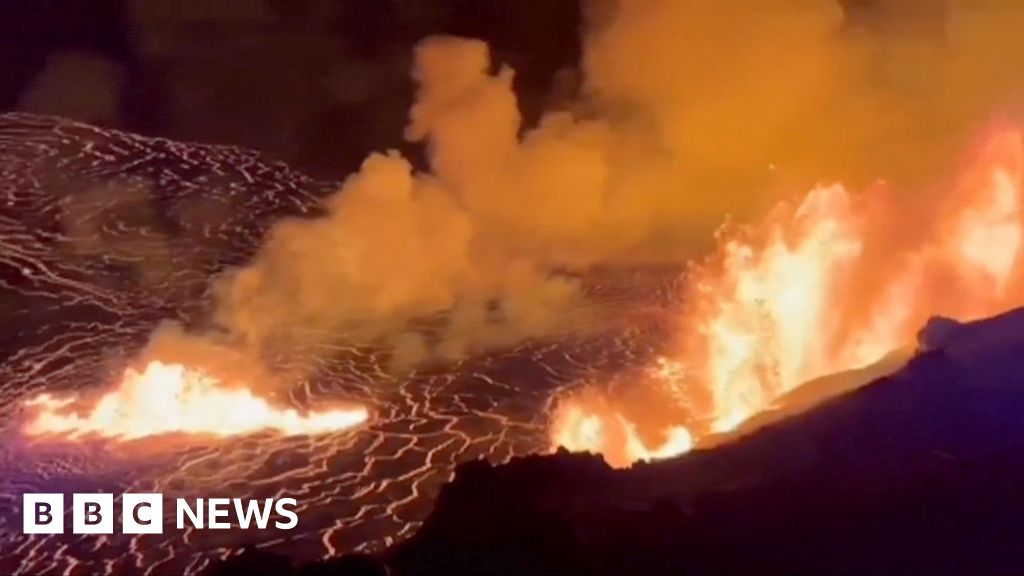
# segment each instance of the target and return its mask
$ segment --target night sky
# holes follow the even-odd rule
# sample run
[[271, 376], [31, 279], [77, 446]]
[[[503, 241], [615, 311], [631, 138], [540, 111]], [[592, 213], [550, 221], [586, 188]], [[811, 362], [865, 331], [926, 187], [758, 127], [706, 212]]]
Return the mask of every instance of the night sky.
[[409, 76], [412, 46], [427, 35], [446, 34], [484, 38], [491, 43], [496, 59], [516, 69], [516, 92], [528, 120], [576, 87], [573, 66], [579, 61], [581, 10], [576, 0], [497, 0], [238, 0], [186, 3], [158, 0], [10, 0], [0, 3], [0, 109], [53, 114], [148, 135], [251, 147], [315, 175], [336, 178], [353, 171], [369, 151], [400, 147], [414, 88]]
[[[56, 115], [144, 134], [182, 140], [241, 145], [259, 150], [317, 177], [340, 178], [355, 170], [368, 152], [397, 147], [413, 159], [422, 159], [419, 148], [406, 145], [402, 137], [414, 89], [409, 73], [413, 46], [424, 37], [441, 34], [479, 38], [489, 42], [495, 61], [515, 68], [515, 91], [528, 126], [543, 112], [570, 100], [579, 90], [581, 37], [588, 9], [595, 19], [610, 2], [581, 3], [575, 0], [229, 0], [188, 4], [164, 0], [7, 0], [0, 7], [0, 108]], [[943, 28], [943, 3], [930, 0], [897, 3], [886, 0], [839, 0], [847, 16], [847, 29], [883, 28], [895, 20], [878, 15], [905, 10], [915, 18], [899, 20], [924, 33], [933, 34]]]

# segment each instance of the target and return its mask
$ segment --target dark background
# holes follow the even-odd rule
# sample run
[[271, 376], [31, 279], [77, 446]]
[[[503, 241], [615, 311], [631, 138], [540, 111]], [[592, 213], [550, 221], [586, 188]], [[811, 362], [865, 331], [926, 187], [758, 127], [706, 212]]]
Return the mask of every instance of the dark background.
[[[481, 38], [490, 44], [494, 60], [516, 69], [515, 87], [527, 127], [553, 102], [565, 102], [577, 89], [585, 5], [609, 10], [616, 0], [209, 0], [190, 2], [175, 0], [1, 0], [0, 5], [0, 111], [16, 110], [58, 115], [110, 127], [179, 140], [240, 145], [259, 150], [317, 177], [340, 178], [354, 170], [369, 151], [398, 147], [416, 162], [422, 162], [421, 151], [404, 145], [402, 135], [414, 88], [409, 76], [412, 47], [427, 35], [444, 34]], [[834, 0], [844, 8], [847, 28], [882, 30], [895, 21], [930, 34], [942, 28], [947, 0]]]
[[247, 146], [320, 177], [341, 177], [356, 168], [369, 150], [400, 147], [414, 86], [409, 78], [412, 48], [420, 39], [436, 33], [483, 38], [490, 43], [496, 60], [516, 68], [516, 87], [526, 119], [535, 118], [553, 96], [573, 90], [580, 47], [581, 13], [578, 0], [206, 0], [194, 3], [175, 0], [2, 0], [0, 10], [0, 111], [18, 110], [59, 115], [106, 126], [175, 139]]

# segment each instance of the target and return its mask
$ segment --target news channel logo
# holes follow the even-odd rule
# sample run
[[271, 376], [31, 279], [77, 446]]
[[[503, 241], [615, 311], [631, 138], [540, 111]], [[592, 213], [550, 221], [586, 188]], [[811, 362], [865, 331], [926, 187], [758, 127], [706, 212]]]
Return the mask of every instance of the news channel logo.
[[[175, 529], [266, 529], [270, 527], [285, 530], [293, 529], [298, 526], [297, 500], [293, 498], [240, 499], [236, 498], [176, 498], [171, 501], [175, 511]], [[118, 516], [113, 493], [75, 493], [70, 495], [71, 534], [115, 534], [115, 520]], [[162, 534], [165, 528], [164, 497], [162, 493], [122, 493], [120, 500], [119, 531], [123, 534]], [[23, 534], [64, 534], [65, 530], [67, 495], [62, 493], [25, 493], [22, 500]]]

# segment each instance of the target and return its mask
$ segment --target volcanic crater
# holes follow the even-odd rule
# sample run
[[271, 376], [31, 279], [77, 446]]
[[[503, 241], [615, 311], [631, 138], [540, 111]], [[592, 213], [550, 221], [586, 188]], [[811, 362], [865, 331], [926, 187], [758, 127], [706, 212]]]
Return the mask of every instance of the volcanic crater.
[[[293, 385], [275, 395], [276, 403], [302, 409], [353, 401], [370, 407], [371, 421], [358, 429], [311, 436], [288, 436], [267, 432], [222, 438], [164, 435], [126, 442], [90, 438], [68, 443], [24, 436], [25, 399], [42, 391], [91, 393], [110, 389], [159, 323], [171, 319], [190, 327], [205, 322], [211, 279], [226, 269], [243, 264], [254, 254], [268, 228], [281, 217], [319, 215], [321, 199], [338, 188], [338, 182], [319, 181], [249, 150], [144, 137], [57, 118], [12, 113], [0, 117], [0, 313], [4, 328], [0, 338], [0, 422], [7, 440], [0, 452], [0, 496], [5, 513], [0, 516], [0, 571], [11, 574], [80, 573], [193, 573], [247, 543], [304, 561], [342, 553], [379, 550], [412, 534], [429, 512], [436, 494], [460, 462], [482, 457], [494, 463], [551, 449], [547, 428], [551, 403], [561, 390], [650, 363], [667, 339], [671, 311], [679, 304], [679, 269], [670, 266], [596, 270], [579, 278], [592, 312], [603, 316], [600, 329], [399, 373], [389, 368], [386, 349], [333, 343], [315, 353], [316, 363]], [[161, 492], [167, 497], [296, 497], [299, 501], [299, 528], [291, 531], [166, 531], [160, 535], [22, 535], [19, 494], [59, 489], [64, 491]], [[164, 514], [173, 523], [173, 509]]]

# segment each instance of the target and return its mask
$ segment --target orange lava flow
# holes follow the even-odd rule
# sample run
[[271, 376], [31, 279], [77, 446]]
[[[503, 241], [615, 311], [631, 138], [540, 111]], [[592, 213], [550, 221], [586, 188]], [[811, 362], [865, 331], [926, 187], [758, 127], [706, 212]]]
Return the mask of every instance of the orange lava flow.
[[[923, 196], [903, 201], [882, 185], [856, 195], [839, 185], [816, 187], [797, 202], [782, 202], [757, 224], [723, 228], [716, 253], [689, 270], [676, 341], [667, 357], [661, 359], [654, 382], [669, 410], [650, 402], [643, 406], [627, 406], [611, 392], [595, 403], [592, 390], [574, 393], [560, 402], [552, 419], [551, 443], [572, 450], [602, 452], [612, 465], [624, 466], [639, 460], [686, 452], [704, 436], [730, 431], [754, 415], [772, 407], [781, 395], [814, 378], [872, 364], [891, 351], [913, 345], [916, 333], [933, 314], [969, 321], [1024, 304], [1018, 295], [1024, 275], [1021, 252], [1024, 235], [1024, 145], [1019, 131], [1005, 130], [992, 134], [954, 183]], [[623, 452], [621, 437], [645, 423], [644, 410], [659, 412], [660, 437], [687, 434], [691, 441], [657, 447], [659, 440], [634, 439], [638, 446]]]
[[640, 460], [655, 460], [669, 457], [689, 451], [693, 447], [694, 439], [690, 431], [684, 426], [679, 425], [666, 428], [655, 442], [647, 442], [641, 435], [635, 422], [617, 409], [615, 405], [599, 395], [581, 394], [559, 407], [552, 425], [553, 445], [564, 447], [572, 451], [601, 453], [609, 464], [616, 467], [623, 467]]
[[28, 435], [62, 435], [73, 439], [88, 436], [96, 436], [127, 440], [169, 433], [207, 434], [221, 436], [243, 434], [270, 429], [289, 435], [324, 433], [348, 429], [367, 422], [369, 415], [364, 406], [303, 414], [293, 409], [277, 409], [247, 389], [226, 387], [218, 379], [178, 364], [167, 364], [152, 360], [141, 373], [131, 369], [126, 370], [118, 388], [104, 395], [86, 413], [64, 411], [78, 400], [74, 397], [57, 398], [44, 393], [27, 401], [26, 405], [37, 411], [24, 429]]

